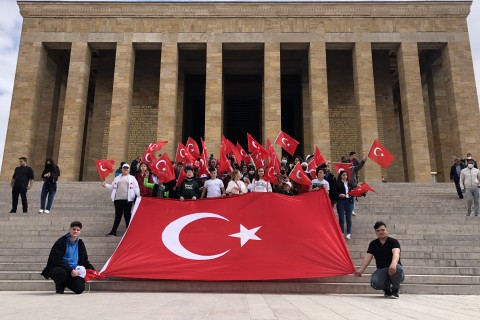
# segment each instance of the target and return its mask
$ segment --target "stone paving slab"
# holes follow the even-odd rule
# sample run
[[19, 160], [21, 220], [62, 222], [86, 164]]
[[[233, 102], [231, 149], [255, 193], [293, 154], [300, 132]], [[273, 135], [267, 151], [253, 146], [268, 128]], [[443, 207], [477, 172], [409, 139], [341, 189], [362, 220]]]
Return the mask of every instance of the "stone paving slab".
[[402, 294], [398, 300], [387, 299], [380, 295], [332, 295], [254, 294], [217, 294], [195, 293], [104, 293], [94, 292], [77, 295], [70, 293], [59, 295], [52, 292], [0, 292], [0, 301], [2, 301], [2, 319], [22, 319], [50, 320], [72, 318], [79, 320], [101, 319], [105, 320], [114, 319], [143, 320], [149, 319], [178, 320], [196, 319], [201, 320], [263, 320], [352, 319], [362, 320], [389, 319], [454, 320], [477, 319], [480, 312], [480, 296], [442, 295], [418, 295]]

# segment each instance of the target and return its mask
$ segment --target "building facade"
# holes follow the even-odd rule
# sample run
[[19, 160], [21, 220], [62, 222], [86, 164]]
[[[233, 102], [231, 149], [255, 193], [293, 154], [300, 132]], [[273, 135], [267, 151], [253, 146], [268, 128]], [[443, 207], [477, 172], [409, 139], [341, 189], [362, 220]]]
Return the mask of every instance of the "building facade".
[[218, 154], [222, 135], [246, 147], [246, 132], [250, 133], [259, 141], [274, 140], [281, 129], [302, 142], [298, 153], [311, 154], [317, 145], [326, 158], [336, 161], [354, 149], [363, 158], [368, 152], [372, 141], [378, 138], [396, 158], [387, 171], [372, 163], [364, 168], [367, 181], [378, 181], [384, 176], [390, 181], [422, 182], [431, 181], [431, 172], [438, 172], [438, 181], [447, 181], [454, 155], [479, 154], [477, 132], [479, 113], [466, 18], [470, 11], [471, 1], [382, 2], [174, 2], [140, 3], [36, 2], [21, 1], [17, 3], [24, 19], [1, 175], [2, 180], [9, 180], [19, 157], [26, 156], [36, 172], [41, 172], [46, 157], [53, 157], [62, 169], [62, 180], [97, 180], [95, 160], [105, 158], [128, 162], [141, 154], [150, 141], [169, 140], [164, 149], [173, 158], [177, 143], [191, 137], [205, 139], [211, 153]]

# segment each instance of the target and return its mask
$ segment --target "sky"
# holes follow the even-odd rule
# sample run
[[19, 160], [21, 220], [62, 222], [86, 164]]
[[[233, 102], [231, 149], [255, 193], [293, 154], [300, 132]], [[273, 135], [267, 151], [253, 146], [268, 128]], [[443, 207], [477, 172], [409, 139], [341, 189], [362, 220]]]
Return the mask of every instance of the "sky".
[[[0, 12], [0, 159], [3, 159], [3, 154], [7, 128], [16, 67], [17, 56], [21, 30], [22, 20], [15, 0], [0, 0], [1, 9]], [[480, 92], [480, 0], [474, 0], [472, 5], [471, 12], [467, 20], [469, 28], [470, 36], [477, 88], [477, 92]], [[141, 1], [130, 0], [130, 2], [139, 2]], [[0, 172], [1, 170], [2, 162], [0, 162]], [[16, 159], [11, 160], [16, 162]]]

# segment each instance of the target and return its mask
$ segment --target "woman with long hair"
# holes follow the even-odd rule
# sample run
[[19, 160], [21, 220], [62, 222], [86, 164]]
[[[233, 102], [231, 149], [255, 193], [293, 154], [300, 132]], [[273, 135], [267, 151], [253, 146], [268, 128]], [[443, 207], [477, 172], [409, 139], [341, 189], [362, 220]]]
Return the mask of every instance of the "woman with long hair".
[[[52, 158], [47, 158], [45, 162], [45, 166], [41, 176], [44, 181], [42, 188], [41, 195], [41, 204], [40, 208], [39, 213], [50, 213], [50, 212], [57, 189], [57, 181], [60, 174], [60, 170], [58, 166], [57, 166]], [[47, 196], [48, 194], [48, 200], [46, 203]]]
[[261, 168], [258, 168], [255, 174], [255, 177], [252, 182], [248, 185], [247, 189], [251, 192], [272, 192], [272, 188], [270, 182], [266, 181], [264, 178], [265, 171], [263, 167], [259, 167]]
[[239, 170], [234, 170], [231, 175], [231, 179], [228, 184], [226, 189], [226, 193], [229, 195], [234, 194], [244, 194], [248, 192], [248, 190], [245, 185], [243, 181], [241, 179], [241, 175]]
[[339, 174], [336, 182], [332, 191], [333, 192], [333, 196], [336, 201], [337, 210], [340, 228], [343, 234], [344, 232], [344, 225], [345, 219], [347, 226], [346, 239], [351, 239], [352, 227], [352, 198], [349, 194], [353, 187], [348, 180], [348, 173], [342, 169]]
[[151, 197], [152, 195], [152, 189], [149, 188], [144, 185], [144, 182], [145, 178], [148, 178], [148, 183], [152, 183], [153, 182], [152, 178], [149, 174], [148, 168], [146, 163], [142, 162], [139, 165], [139, 170], [135, 175], [135, 177], [139, 186], [140, 190], [140, 195], [143, 197]]

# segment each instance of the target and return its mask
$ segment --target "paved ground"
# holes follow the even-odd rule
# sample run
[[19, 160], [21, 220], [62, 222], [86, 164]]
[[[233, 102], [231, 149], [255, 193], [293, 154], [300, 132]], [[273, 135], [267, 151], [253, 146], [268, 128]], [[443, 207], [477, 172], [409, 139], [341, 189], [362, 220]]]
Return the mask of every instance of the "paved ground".
[[23, 319], [36, 320], [73, 319], [78, 320], [139, 319], [184, 320], [200, 319], [204, 320], [243, 319], [261, 320], [282, 319], [288, 320], [307, 319], [324, 319], [328, 320], [343, 319], [420, 319], [424, 320], [435, 319], [480, 319], [480, 296], [414, 295], [403, 294], [398, 300], [387, 299], [379, 295], [302, 295], [272, 294], [213, 294], [191, 293], [116, 293], [94, 292], [78, 295], [67, 293], [60, 295], [49, 292], [0, 292], [1, 318], [10, 320]]

